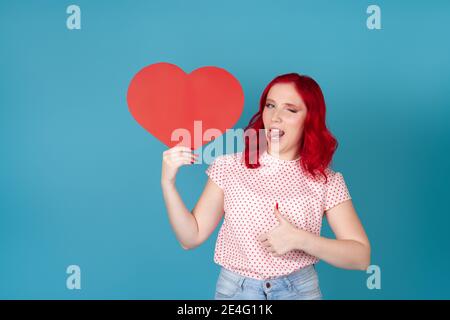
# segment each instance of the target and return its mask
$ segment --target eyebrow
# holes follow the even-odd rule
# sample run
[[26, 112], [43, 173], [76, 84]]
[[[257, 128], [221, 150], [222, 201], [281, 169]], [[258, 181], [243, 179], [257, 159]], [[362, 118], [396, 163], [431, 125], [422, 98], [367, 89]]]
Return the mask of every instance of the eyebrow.
[[[283, 103], [286, 105], [292, 107], [300, 108], [300, 106], [294, 105], [296, 104], [288, 103]], [[275, 102], [275, 101], [269, 98], [268, 99], [267, 97], [266, 102], [268, 101], [276, 103]]]

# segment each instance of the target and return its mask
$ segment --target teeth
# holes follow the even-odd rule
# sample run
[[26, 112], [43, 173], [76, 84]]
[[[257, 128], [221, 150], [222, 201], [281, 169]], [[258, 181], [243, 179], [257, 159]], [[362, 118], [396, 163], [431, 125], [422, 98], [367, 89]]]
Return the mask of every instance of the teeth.
[[269, 137], [272, 138], [278, 139], [282, 137], [284, 135], [284, 131], [277, 129], [270, 129], [269, 132]]

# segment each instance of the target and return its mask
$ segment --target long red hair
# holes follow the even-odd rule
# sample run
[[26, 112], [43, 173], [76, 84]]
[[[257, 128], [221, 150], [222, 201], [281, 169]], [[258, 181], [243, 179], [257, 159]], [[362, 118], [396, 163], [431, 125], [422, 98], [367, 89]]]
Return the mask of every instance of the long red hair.
[[246, 167], [252, 169], [260, 167], [259, 158], [260, 154], [265, 150], [267, 142], [264, 135], [256, 134], [256, 150], [249, 145], [249, 129], [254, 129], [257, 133], [264, 129], [262, 114], [265, 106], [268, 93], [272, 86], [278, 83], [293, 83], [298, 93], [302, 98], [307, 108], [307, 115], [305, 119], [303, 132], [300, 144], [300, 164], [304, 171], [308, 173], [314, 178], [319, 174], [323, 175], [327, 182], [327, 176], [325, 171], [332, 160], [332, 157], [337, 148], [338, 144], [336, 139], [327, 128], [325, 119], [326, 111], [325, 100], [321, 88], [315, 80], [308, 76], [295, 73], [291, 73], [278, 76], [271, 81], [264, 90], [261, 96], [259, 111], [253, 116], [244, 130], [244, 160]]

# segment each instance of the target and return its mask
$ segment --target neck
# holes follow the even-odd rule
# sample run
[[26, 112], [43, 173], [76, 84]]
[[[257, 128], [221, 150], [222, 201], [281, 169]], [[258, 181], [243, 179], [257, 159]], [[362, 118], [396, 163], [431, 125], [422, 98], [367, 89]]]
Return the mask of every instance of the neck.
[[299, 158], [300, 156], [300, 154], [298, 150], [295, 150], [283, 152], [277, 150], [273, 152], [269, 146], [267, 149], [268, 154], [269, 154], [282, 160], [286, 160], [290, 161], [291, 160], [295, 160]]

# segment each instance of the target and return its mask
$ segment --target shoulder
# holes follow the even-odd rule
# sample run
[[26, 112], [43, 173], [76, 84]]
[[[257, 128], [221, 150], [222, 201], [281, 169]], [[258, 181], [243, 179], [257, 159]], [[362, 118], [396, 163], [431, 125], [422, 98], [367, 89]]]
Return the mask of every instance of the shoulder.
[[330, 167], [328, 167], [325, 169], [325, 173], [328, 179], [332, 179], [336, 177], [337, 175], [341, 174], [340, 172], [336, 171]]
[[314, 182], [325, 187], [328, 187], [329, 185], [334, 183], [339, 180], [343, 179], [343, 176], [341, 172], [335, 170], [330, 167], [327, 167], [324, 171], [324, 172], [326, 176], [326, 180], [325, 178], [321, 173], [317, 173], [317, 175], [315, 179], [313, 179]]
[[327, 181], [326, 186], [327, 188], [332, 187], [336, 187], [346, 183], [343, 175], [342, 172], [334, 170], [330, 168], [326, 168], [325, 172], [327, 176]]

